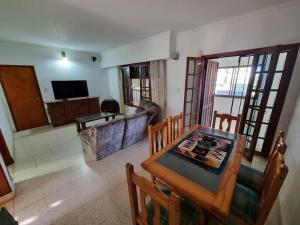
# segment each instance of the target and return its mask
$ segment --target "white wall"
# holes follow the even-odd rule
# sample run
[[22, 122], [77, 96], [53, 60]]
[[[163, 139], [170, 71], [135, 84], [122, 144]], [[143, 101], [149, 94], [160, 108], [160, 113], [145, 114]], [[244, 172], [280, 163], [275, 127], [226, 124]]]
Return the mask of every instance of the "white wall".
[[[91, 56], [95, 55], [99, 57], [96, 53], [92, 53], [76, 51], [65, 49], [66, 55], [69, 60], [68, 64], [62, 63], [61, 54], [62, 49], [58, 48], [40, 46], [4, 41], [0, 41], [0, 64], [19, 65], [33, 65], [35, 69], [38, 81], [44, 102], [54, 100], [53, 89], [52, 91], [51, 80], [87, 80], [89, 93], [90, 96], [94, 96], [105, 97], [110, 95], [108, 83], [107, 71], [101, 68], [100, 61], [92, 62]], [[10, 125], [14, 128], [13, 124]]]
[[172, 41], [176, 40], [172, 36], [173, 33], [169, 31], [162, 33], [134, 43], [111, 49], [107, 51], [102, 54], [102, 60], [101, 64], [102, 68], [114, 67], [120, 65], [149, 61], [161, 59], [168, 59], [172, 52], [171, 47], [173, 46]]
[[300, 171], [300, 150], [299, 148], [300, 144], [300, 140], [299, 136], [300, 132], [300, 91], [298, 97], [298, 98], [294, 105], [296, 105], [287, 134], [287, 142], [288, 148], [285, 157], [286, 163], [289, 168], [289, 173], [285, 181], [280, 197], [280, 201], [282, 212], [282, 217], [285, 225], [289, 225], [298, 224], [300, 220], [300, 198], [299, 194], [300, 186], [300, 181], [299, 177]]
[[116, 67], [111, 67], [113, 68], [108, 68], [107, 71], [109, 84], [110, 96], [119, 102], [120, 102], [120, 98], [121, 96], [119, 92], [119, 85], [118, 72], [118, 68]]

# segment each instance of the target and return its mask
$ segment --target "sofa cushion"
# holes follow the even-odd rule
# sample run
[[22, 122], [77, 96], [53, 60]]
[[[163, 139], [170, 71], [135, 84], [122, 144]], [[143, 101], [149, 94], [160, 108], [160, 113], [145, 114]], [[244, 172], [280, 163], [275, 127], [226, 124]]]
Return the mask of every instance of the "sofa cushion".
[[96, 140], [96, 144], [97, 160], [99, 160], [113, 153], [118, 151], [122, 148], [122, 144], [125, 126], [125, 120], [123, 119], [118, 119], [116, 120], [110, 121], [107, 123], [102, 124], [95, 127], [97, 131]]
[[136, 114], [141, 113], [145, 111], [145, 108], [141, 107], [137, 107], [135, 111]]
[[144, 138], [145, 132], [147, 127], [147, 123], [148, 117], [146, 113], [142, 113], [140, 114], [136, 114], [129, 116], [125, 119], [126, 121], [124, 137], [123, 142], [123, 148], [127, 147], [140, 141]]

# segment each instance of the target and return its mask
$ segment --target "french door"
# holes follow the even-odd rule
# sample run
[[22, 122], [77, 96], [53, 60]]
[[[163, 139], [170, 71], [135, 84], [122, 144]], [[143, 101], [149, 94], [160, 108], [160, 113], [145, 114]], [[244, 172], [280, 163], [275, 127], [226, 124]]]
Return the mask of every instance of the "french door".
[[277, 46], [266, 49], [258, 53], [254, 54], [251, 74], [248, 87], [243, 110], [242, 119], [239, 132], [246, 136], [246, 142], [244, 155], [251, 162], [255, 153], [268, 157], [275, 134], [280, 116], [292, 73], [298, 49], [298, 45], [289, 45], [287, 46]]
[[195, 124], [196, 124], [199, 118], [199, 109], [201, 89], [201, 84], [202, 78], [204, 75], [204, 70], [200, 67], [204, 65], [203, 59], [204, 61], [205, 59], [206, 58], [198, 57], [188, 57], [187, 59], [186, 74], [185, 88], [184, 105], [184, 122], [183, 120], [184, 126], [184, 130], [188, 129]]
[[255, 153], [267, 157], [271, 148], [286, 95], [298, 51], [299, 44], [294, 44], [290, 45], [284, 45], [255, 49], [246, 50], [235, 52], [218, 54], [199, 57], [187, 57], [187, 63], [184, 108], [184, 127], [187, 129], [197, 123], [205, 126], [209, 126], [212, 112], [213, 102], [211, 98], [211, 92], [214, 78], [210, 77], [214, 75], [209, 68], [209, 62], [213, 59], [224, 57], [239, 56], [240, 58], [248, 59], [248, 65], [251, 65], [251, 73], [248, 84], [242, 112], [242, 119], [240, 124], [239, 133], [244, 134], [247, 140], [244, 153], [246, 158], [251, 161]]

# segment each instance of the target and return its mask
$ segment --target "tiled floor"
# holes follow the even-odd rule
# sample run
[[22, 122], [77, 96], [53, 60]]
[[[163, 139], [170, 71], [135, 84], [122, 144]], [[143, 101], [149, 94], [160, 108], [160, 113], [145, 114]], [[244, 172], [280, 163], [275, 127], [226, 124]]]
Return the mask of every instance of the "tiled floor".
[[[126, 162], [130, 162], [134, 165], [137, 172], [148, 177], [150, 176], [140, 168], [140, 163], [148, 157], [148, 147], [146, 139], [141, 142], [127, 148], [99, 161], [95, 162], [85, 163], [83, 157], [80, 142], [74, 125], [65, 126], [58, 128], [45, 127], [15, 134], [15, 156], [16, 162], [13, 168], [13, 177], [16, 183], [16, 196], [14, 200], [4, 204], [18, 221], [20, 225], [58, 225], [62, 224], [69, 225], [127, 225], [131, 224], [130, 211], [125, 172], [125, 166]], [[278, 212], [276, 203], [267, 224], [278, 224]], [[262, 169], [265, 162], [257, 157], [254, 162], [255, 167]]]

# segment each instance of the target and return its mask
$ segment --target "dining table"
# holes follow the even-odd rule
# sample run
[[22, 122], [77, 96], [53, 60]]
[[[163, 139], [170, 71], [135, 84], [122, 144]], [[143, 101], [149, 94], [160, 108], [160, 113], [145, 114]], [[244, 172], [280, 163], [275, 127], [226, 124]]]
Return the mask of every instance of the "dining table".
[[170, 187], [177, 194], [183, 198], [189, 200], [198, 207], [218, 214], [222, 216], [228, 216], [230, 209], [231, 201], [234, 193], [237, 177], [241, 163], [246, 140], [244, 135], [226, 132], [197, 125], [194, 126], [158, 152], [152, 155], [141, 164], [142, 168], [149, 172], [153, 176], [157, 178]]

